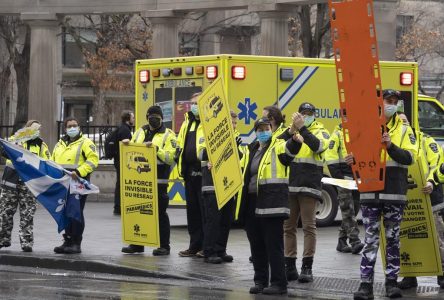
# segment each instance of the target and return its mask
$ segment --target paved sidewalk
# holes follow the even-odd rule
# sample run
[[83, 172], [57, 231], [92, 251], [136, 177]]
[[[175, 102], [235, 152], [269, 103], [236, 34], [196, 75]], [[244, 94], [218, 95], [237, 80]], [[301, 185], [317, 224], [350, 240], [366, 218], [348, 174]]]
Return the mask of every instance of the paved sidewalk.
[[[171, 234], [171, 256], [155, 257], [151, 255], [151, 248], [146, 248], [144, 254], [130, 255], [121, 253], [120, 249], [124, 245], [121, 240], [121, 227], [120, 218], [112, 215], [112, 203], [86, 203], [85, 213], [86, 225], [82, 247], [82, 254], [74, 255], [53, 254], [53, 248], [61, 243], [61, 235], [58, 235], [55, 222], [40, 205], [36, 213], [34, 230], [35, 242], [33, 253], [23, 253], [20, 248], [18, 237], [18, 218], [15, 219], [12, 247], [0, 249], [0, 264], [67, 270], [96, 272], [129, 276], [141, 276], [148, 279], [154, 277], [199, 281], [199, 283], [226, 289], [246, 289], [252, 285], [253, 269], [248, 260], [250, 251], [245, 232], [241, 229], [232, 229], [227, 251], [234, 256], [234, 262], [218, 265], [210, 265], [197, 258], [180, 258], [177, 253], [188, 247], [188, 234], [186, 227], [185, 209], [169, 209], [170, 220], [173, 227]], [[322, 294], [330, 299], [350, 299], [353, 291], [359, 286], [359, 269], [360, 255], [338, 253], [335, 249], [337, 241], [337, 227], [319, 228], [317, 250], [313, 272], [316, 280], [310, 284], [290, 283], [290, 295], [315, 297]], [[419, 295], [431, 299], [444, 299], [444, 292], [440, 293], [434, 277], [424, 277], [420, 279]], [[378, 257], [375, 290], [376, 295], [382, 295], [382, 283], [384, 279], [380, 260]], [[297, 239], [302, 241], [302, 230], [299, 231]], [[302, 261], [298, 259], [297, 264], [299, 269]], [[415, 296], [414, 292], [410, 292], [410, 296]], [[298, 244], [301, 251], [302, 244]]]

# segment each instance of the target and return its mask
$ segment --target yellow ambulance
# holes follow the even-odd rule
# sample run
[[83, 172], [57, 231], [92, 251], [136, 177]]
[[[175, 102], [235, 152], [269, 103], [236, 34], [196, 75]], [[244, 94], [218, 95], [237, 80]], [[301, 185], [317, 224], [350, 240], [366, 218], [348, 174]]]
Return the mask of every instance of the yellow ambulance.
[[[238, 128], [244, 143], [251, 143], [255, 138], [253, 127], [255, 120], [261, 117], [264, 106], [277, 104], [289, 120], [292, 113], [296, 111], [302, 102], [312, 102], [316, 108], [316, 118], [320, 121], [331, 131], [340, 121], [341, 112], [339, 106], [335, 66], [334, 60], [284, 57], [236, 55], [212, 55], [203, 56], [137, 60], [135, 66], [136, 102], [136, 128], [143, 125], [148, 107], [154, 104], [162, 106], [165, 125], [177, 132], [184, 118], [184, 114], [189, 108], [189, 99], [192, 94], [204, 90], [218, 77], [222, 76], [231, 108], [239, 116]], [[394, 62], [381, 62], [382, 83], [383, 87], [399, 90], [404, 101], [404, 109], [414, 127], [418, 128], [418, 120], [431, 131], [442, 136], [444, 109], [436, 99], [423, 96], [418, 111], [418, 68], [416, 63]], [[335, 218], [338, 211], [338, 204], [336, 190], [333, 186], [324, 185], [323, 191], [324, 203], [318, 206], [317, 218], [319, 226], [329, 225]], [[171, 204], [183, 204], [184, 192], [182, 183], [174, 179], [177, 173], [173, 171], [169, 188]], [[435, 116], [432, 123], [426, 116], [432, 109]]]

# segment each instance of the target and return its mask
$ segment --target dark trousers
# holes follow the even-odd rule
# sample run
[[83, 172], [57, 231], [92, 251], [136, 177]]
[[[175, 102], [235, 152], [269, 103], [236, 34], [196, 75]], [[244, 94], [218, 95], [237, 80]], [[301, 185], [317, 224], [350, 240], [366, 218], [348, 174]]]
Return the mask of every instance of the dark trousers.
[[121, 202], [120, 201], [120, 167], [119, 162], [115, 162], [114, 164], [116, 171], [116, 182], [114, 196], [114, 210], [116, 211], [120, 211], [121, 207], [120, 206]]
[[167, 185], [158, 185], [158, 203], [159, 223], [160, 245], [160, 247], [170, 250], [170, 224], [169, 217], [167, 211], [169, 204], [169, 197], [167, 191]]
[[87, 195], [80, 195], [79, 201], [80, 201], [81, 222], [75, 219], [70, 218], [70, 222], [65, 230], [65, 234], [69, 236], [73, 239], [74, 242], [81, 243], [84, 230], [85, 226], [84, 212], [85, 202], [86, 204]]
[[205, 256], [208, 257], [214, 255], [220, 255], [226, 252], [226, 250], [231, 224], [233, 217], [234, 200], [232, 199], [224, 205], [220, 211], [218, 208], [216, 196], [214, 192], [208, 192], [202, 194], [202, 199], [206, 221], [204, 225], [204, 238], [203, 247]]
[[254, 283], [268, 286], [269, 281], [272, 286], [287, 287], [287, 281], [285, 271], [284, 246], [283, 235], [283, 226], [284, 218], [280, 217], [274, 218], [259, 218], [255, 216], [255, 205], [257, 198], [256, 194], [248, 194], [247, 199], [247, 211], [245, 221], [245, 228], [250, 245], [254, 269]]
[[204, 221], [203, 216], [203, 209], [201, 195], [201, 186], [202, 176], [192, 176], [188, 174], [184, 177], [185, 185], [186, 207], [187, 220], [187, 224], [188, 230], [190, 236], [190, 240], [189, 249], [194, 252], [202, 250], [203, 238], [203, 225]]

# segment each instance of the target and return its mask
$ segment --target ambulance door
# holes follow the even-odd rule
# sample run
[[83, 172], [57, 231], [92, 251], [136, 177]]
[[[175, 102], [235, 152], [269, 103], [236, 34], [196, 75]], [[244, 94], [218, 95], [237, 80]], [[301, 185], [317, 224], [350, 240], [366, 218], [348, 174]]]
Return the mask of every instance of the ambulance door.
[[256, 137], [253, 129], [254, 123], [258, 118], [262, 117], [263, 107], [275, 104], [277, 101], [277, 64], [258, 61], [239, 61], [229, 60], [227, 68], [228, 92], [228, 99], [230, 104], [230, 108], [238, 114], [238, 122], [237, 129], [240, 133], [244, 143], [251, 143]]

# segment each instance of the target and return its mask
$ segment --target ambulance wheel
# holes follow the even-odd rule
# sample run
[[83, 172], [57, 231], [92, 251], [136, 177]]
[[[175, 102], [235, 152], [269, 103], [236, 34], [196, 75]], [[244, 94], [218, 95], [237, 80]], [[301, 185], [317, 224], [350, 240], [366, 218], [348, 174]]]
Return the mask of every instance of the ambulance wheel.
[[137, 171], [140, 175], [141, 172], [141, 168], [139, 167], [137, 167]]
[[337, 197], [337, 191], [333, 186], [324, 184], [322, 188], [322, 197], [323, 201], [322, 203], [318, 202], [316, 209], [316, 219], [317, 219], [316, 223], [318, 227], [323, 227], [332, 225], [335, 219], [338, 212], [338, 207], [339, 205]]

